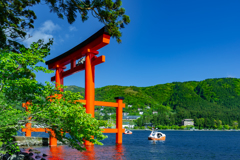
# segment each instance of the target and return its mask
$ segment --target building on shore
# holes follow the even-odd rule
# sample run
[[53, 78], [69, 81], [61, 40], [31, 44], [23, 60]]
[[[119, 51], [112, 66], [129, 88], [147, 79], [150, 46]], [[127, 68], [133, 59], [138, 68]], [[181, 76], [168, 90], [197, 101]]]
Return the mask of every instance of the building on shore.
[[126, 120], [135, 120], [141, 117], [139, 116], [123, 116], [123, 118], [121, 119]]
[[183, 126], [192, 125], [194, 126], [194, 120], [192, 119], [184, 119], [183, 118], [182, 123]]
[[123, 122], [122, 128], [134, 128], [134, 124], [130, 124], [129, 122]]

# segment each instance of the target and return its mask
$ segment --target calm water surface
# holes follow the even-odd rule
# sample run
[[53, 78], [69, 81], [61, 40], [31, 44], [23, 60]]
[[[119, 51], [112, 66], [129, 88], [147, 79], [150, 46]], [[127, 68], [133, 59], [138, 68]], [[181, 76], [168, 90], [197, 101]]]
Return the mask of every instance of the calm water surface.
[[[164, 159], [169, 160], [174, 159], [185, 159], [189, 160], [193, 159], [195, 160], [202, 159], [206, 160], [210, 159], [225, 160], [231, 160], [240, 159], [240, 132], [234, 131], [166, 131], [161, 131], [166, 134], [166, 141], [158, 141], [154, 142], [147, 139], [151, 131], [137, 131], [133, 130], [133, 135], [127, 135], [123, 134], [123, 145], [115, 145], [115, 134], [108, 134], [108, 139], [103, 140], [104, 146], [96, 146], [87, 148], [89, 151], [81, 152], [70, 148], [66, 146], [51, 147], [36, 147], [36, 149], [48, 155], [45, 159], [52, 160], [66, 160], [89, 159], [94, 159], [98, 160], [103, 159], [122, 159], [133, 160], [138, 159], [143, 160], [147, 159], [151, 160]], [[48, 135], [44, 133], [32, 133], [32, 136], [36, 135], [37, 136], [48, 137]]]

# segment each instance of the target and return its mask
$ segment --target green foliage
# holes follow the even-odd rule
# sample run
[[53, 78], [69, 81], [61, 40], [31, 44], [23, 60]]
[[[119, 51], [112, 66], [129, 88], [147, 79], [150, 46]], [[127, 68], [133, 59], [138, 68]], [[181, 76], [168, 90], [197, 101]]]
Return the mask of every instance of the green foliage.
[[25, 38], [27, 34], [26, 29], [34, 28], [33, 24], [35, 19], [37, 18], [35, 14], [32, 10], [29, 10], [29, 6], [35, 5], [36, 4], [40, 2], [40, 0], [33, 0], [29, 1], [23, 0], [19, 0], [9, 1], [4, 0], [0, 1], [0, 10], [1, 14], [0, 19], [0, 48], [6, 48], [11, 49], [9, 48], [13, 47], [17, 50], [24, 46], [14, 39], [19, 38]]
[[193, 125], [188, 125], [187, 124], [186, 129], [190, 129], [194, 127]]
[[[71, 0], [67, 1], [57, 0], [42, 0], [44, 2], [50, 7], [50, 11], [57, 13], [58, 17], [63, 19], [64, 15], [67, 17], [69, 23], [71, 24], [75, 21], [77, 17], [77, 13], [79, 13], [80, 17], [83, 22], [89, 18], [90, 13], [102, 23], [107, 26], [108, 31], [112, 37], [116, 38], [117, 42], [121, 43], [121, 37], [122, 35], [120, 31], [121, 28], [130, 23], [130, 18], [125, 13], [125, 9], [121, 7], [123, 1], [119, 0], [114, 1], [112, 0]], [[6, 48], [11, 49], [15, 51], [19, 51], [19, 49], [25, 47], [18, 41], [29, 37], [28, 36], [26, 30], [34, 27], [33, 23], [37, 17], [34, 11], [29, 9], [32, 6], [40, 3], [41, 0], [34, 0], [28, 1], [24, 0], [20, 0], [8, 1], [4, 0], [0, 2], [0, 48]]]
[[227, 130], [229, 129], [229, 125], [224, 125], [223, 128]]
[[[12, 154], [20, 150], [13, 142], [12, 136], [16, 134], [27, 122], [42, 124], [47, 128], [54, 130], [56, 135], [56, 138], [64, 143], [67, 139], [70, 146], [79, 150], [83, 150], [84, 148], [83, 144], [85, 139], [95, 144], [103, 144], [99, 141], [107, 137], [102, 134], [102, 133], [99, 127], [100, 123], [95, 118], [91, 118], [91, 115], [87, 114], [81, 103], [75, 101], [82, 98], [80, 94], [68, 91], [60, 92], [62, 91], [56, 91], [54, 85], [49, 83], [42, 85], [32, 78], [31, 75], [34, 71], [42, 71], [46, 73], [51, 73], [52, 71], [40, 66], [35, 65], [40, 62], [44, 62], [43, 58], [47, 55], [49, 50], [40, 48], [36, 42], [29, 49], [21, 48], [21, 54], [9, 51], [10, 50], [0, 50], [0, 139], [3, 143], [1, 150], [5, 150]], [[21, 104], [27, 102], [27, 101], [31, 103], [28, 107], [29, 113], [19, 108]], [[70, 133], [70, 137], [66, 137], [66, 132]], [[96, 137], [93, 139], [90, 137], [92, 136]], [[61, 95], [60, 100], [58, 97]]]
[[[177, 125], [181, 125], [182, 119], [190, 118], [194, 120], [196, 128], [218, 128], [222, 125], [227, 125], [234, 126], [232, 122], [240, 122], [240, 117], [237, 115], [240, 111], [240, 79], [234, 78], [221, 78], [217, 79], [208, 79], [199, 82], [193, 81], [180, 83], [178, 82], [163, 84], [147, 87], [125, 86], [107, 86], [100, 88], [96, 88], [95, 92], [96, 94], [96, 100], [103, 101], [113, 102], [115, 101], [114, 97], [125, 97], [124, 102], [126, 107], [123, 112], [127, 112], [131, 115], [139, 115], [138, 108], [141, 108], [144, 113], [137, 123], [140, 126], [151, 121], [155, 125], [164, 125], [168, 126]], [[114, 108], [109, 107], [105, 107], [106, 112], [110, 113], [115, 111]], [[153, 115], [151, 111], [158, 111], [158, 115]], [[127, 105], [133, 105], [131, 107], [127, 107]], [[150, 109], [145, 108], [150, 105]]]

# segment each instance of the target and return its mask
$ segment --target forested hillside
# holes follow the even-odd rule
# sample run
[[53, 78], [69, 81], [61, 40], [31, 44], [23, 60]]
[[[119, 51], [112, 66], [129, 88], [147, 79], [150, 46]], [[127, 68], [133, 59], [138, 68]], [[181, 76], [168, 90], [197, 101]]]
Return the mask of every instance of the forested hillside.
[[[114, 97], [120, 96], [125, 98], [124, 102], [126, 105], [132, 105], [132, 108], [127, 107], [123, 110], [131, 115], [139, 115], [138, 108], [141, 108], [144, 114], [139, 121], [139, 125], [151, 121], [152, 123], [164, 125], [180, 125], [182, 119], [191, 118], [195, 120], [195, 125], [199, 127], [214, 128], [218, 127], [221, 125], [228, 125], [233, 126], [240, 122], [240, 79], [234, 78], [221, 78], [217, 79], [208, 79], [199, 82], [195, 81], [183, 82], [176, 82], [146, 87], [126, 86], [107, 86], [100, 88], [95, 88], [96, 100], [115, 102]], [[78, 91], [82, 94], [84, 93], [84, 89], [76, 86], [70, 86], [66, 89], [76, 92]], [[105, 110], [109, 112], [114, 111], [112, 107]], [[151, 111], [156, 111], [159, 113], [153, 115]], [[145, 108], [149, 105], [150, 109]]]

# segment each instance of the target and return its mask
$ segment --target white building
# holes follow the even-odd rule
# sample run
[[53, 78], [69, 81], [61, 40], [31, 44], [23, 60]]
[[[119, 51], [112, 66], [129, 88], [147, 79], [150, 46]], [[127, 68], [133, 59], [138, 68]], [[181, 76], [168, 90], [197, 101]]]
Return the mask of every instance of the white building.
[[143, 113], [144, 112], [140, 111], [139, 114], [142, 115]]
[[122, 128], [134, 128], [134, 125], [130, 125], [129, 122], [123, 122]]
[[131, 108], [132, 106], [133, 105], [129, 105], [127, 106]]
[[121, 119], [126, 120], [135, 120], [141, 117], [139, 116], [133, 116], [129, 115], [127, 116], [123, 116], [123, 118]]
[[183, 119], [182, 121], [182, 125], [186, 126], [189, 125], [193, 125], [194, 127], [194, 120], [192, 119]]

